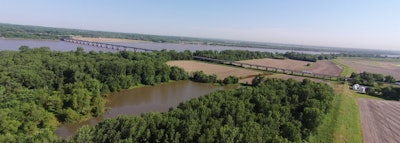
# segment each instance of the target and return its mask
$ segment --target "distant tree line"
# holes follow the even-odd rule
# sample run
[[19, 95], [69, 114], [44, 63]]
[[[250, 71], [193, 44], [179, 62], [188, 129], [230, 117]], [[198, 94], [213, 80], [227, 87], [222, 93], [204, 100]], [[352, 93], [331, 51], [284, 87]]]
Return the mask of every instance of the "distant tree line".
[[144, 52], [133, 52], [123, 51], [118, 53], [90, 52], [86, 52], [81, 48], [77, 48], [77, 51], [65, 52], [52, 51], [48, 48], [37, 48], [31, 49], [23, 45], [18, 51], [0, 51], [0, 142], [53, 142], [59, 140], [53, 133], [58, 122], [75, 122], [83, 119], [102, 114], [104, 110], [104, 104], [103, 97], [108, 95], [110, 92], [114, 92], [134, 86], [141, 85], [152, 85], [173, 80], [185, 80], [189, 77], [187, 72], [176, 66], [170, 67], [165, 63], [167, 60], [182, 59], [190, 58], [190, 54], [163, 51], [150, 53]]
[[333, 90], [328, 84], [316, 83], [306, 79], [302, 82], [298, 82], [294, 80], [266, 79], [256, 86], [252, 87], [247, 87], [226, 91], [219, 91], [182, 103], [176, 108], [164, 113], [146, 113], [139, 116], [123, 116], [113, 119], [107, 119], [101, 122], [94, 127], [85, 126], [78, 130], [77, 134], [68, 139], [67, 142], [172, 142], [270, 142], [303, 142], [307, 140], [311, 132], [314, 132], [321, 122], [326, 113], [331, 106], [331, 102], [334, 95]]
[[333, 59], [337, 58], [337, 56], [333, 54], [309, 54], [293, 52], [288, 52], [280, 54], [281, 53], [262, 52], [258, 51], [238, 50], [229, 50], [217, 51], [209, 50], [206, 50], [202, 51], [197, 51], [192, 55], [197, 56], [207, 57], [209, 58], [234, 61], [253, 59], [269, 58], [278, 59], [291, 59], [304, 61], [315, 62], [318, 60], [326, 60]]
[[383, 74], [378, 74], [366, 72], [358, 73], [353, 72], [350, 77], [352, 79], [352, 83], [355, 84], [360, 84], [370, 86], [372, 86], [378, 83], [375, 82], [382, 82], [391, 83], [395, 83], [396, 81], [396, 80], [393, 76], [389, 75], [384, 76]]
[[337, 58], [337, 55], [333, 54], [309, 54], [294, 52], [286, 52], [283, 56], [290, 59], [297, 60], [313, 62], [316, 62], [318, 60], [328, 60]]

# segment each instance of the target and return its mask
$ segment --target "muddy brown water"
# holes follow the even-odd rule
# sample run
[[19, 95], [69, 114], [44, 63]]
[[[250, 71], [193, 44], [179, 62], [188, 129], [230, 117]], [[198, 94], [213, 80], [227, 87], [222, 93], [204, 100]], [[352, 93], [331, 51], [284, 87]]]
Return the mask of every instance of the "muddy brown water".
[[78, 129], [84, 125], [88, 125], [92, 126], [103, 120], [108, 118], [112, 118], [116, 117], [120, 115], [140, 115], [141, 113], [152, 112], [163, 112], [167, 111], [172, 107], [176, 107], [180, 103], [209, 93], [218, 90], [233, 89], [238, 87], [236, 86], [214, 86], [210, 84], [206, 84], [189, 81], [179, 81], [175, 82], [151, 86], [140, 87], [111, 94], [107, 99], [106, 108], [110, 108], [105, 113], [98, 117], [88, 119], [89, 120], [78, 123], [70, 124], [64, 124], [60, 126], [56, 129], [56, 134], [61, 137], [65, 138], [74, 134]]

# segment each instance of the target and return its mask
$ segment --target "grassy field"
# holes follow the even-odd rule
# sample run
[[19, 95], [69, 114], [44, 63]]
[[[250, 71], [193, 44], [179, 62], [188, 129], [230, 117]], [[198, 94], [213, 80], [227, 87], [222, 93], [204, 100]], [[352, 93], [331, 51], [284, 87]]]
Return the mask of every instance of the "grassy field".
[[[314, 133], [310, 136], [309, 141], [313, 143], [341, 143], [345, 142], [352, 143], [362, 143], [362, 135], [360, 119], [356, 98], [372, 98], [374, 97], [360, 94], [350, 91], [349, 86], [346, 84], [334, 83], [334, 86], [336, 94], [332, 103], [332, 107], [324, 119], [321, 124]], [[343, 69], [339, 75], [349, 77], [354, 70], [353, 68], [342, 63], [338, 60], [333, 60], [334, 63], [338, 65]]]
[[[333, 105], [321, 124], [314, 133], [310, 136], [309, 141], [313, 143], [351, 143], [361, 143], [363, 142], [361, 125], [360, 118], [359, 108], [357, 104], [357, 98], [363, 98], [379, 100], [383, 100], [383, 99], [367, 95], [354, 92], [349, 89], [351, 87], [347, 84], [333, 83], [335, 89], [336, 95], [334, 98], [332, 105]], [[343, 70], [340, 75], [348, 77], [355, 71], [355, 69], [347, 65], [340, 62], [340, 60], [334, 60], [332, 61], [343, 68]]]
[[334, 62], [334, 63], [341, 67], [342, 67], [342, 73], [341, 71], [340, 76], [343, 76], [348, 77], [352, 74], [351, 73], [355, 71], [354, 68], [351, 67], [342, 63], [337, 59], [336, 59], [332, 61]]
[[347, 143], [345, 142], [352, 143], [362, 143], [362, 137], [361, 126], [359, 116], [358, 108], [356, 100], [357, 97], [353, 95], [353, 92], [349, 90], [347, 85], [339, 84], [335, 84], [335, 89], [338, 94], [334, 98], [333, 102], [332, 107], [326, 116], [322, 123], [317, 129], [315, 133], [311, 135], [309, 141], [313, 143]]

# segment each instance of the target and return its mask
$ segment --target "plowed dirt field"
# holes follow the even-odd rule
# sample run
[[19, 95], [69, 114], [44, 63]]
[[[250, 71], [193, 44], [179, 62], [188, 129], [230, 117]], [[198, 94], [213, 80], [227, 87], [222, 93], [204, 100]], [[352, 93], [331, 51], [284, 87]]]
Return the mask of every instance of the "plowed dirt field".
[[359, 98], [358, 103], [359, 109], [363, 135], [364, 143], [400, 143], [400, 102], [396, 101], [389, 101], [375, 100]]

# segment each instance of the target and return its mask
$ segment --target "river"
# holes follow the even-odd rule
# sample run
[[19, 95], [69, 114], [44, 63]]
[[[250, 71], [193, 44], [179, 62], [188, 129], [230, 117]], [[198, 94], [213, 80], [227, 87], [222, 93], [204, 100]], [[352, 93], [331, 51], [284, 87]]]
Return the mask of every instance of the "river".
[[[102, 48], [72, 43], [62, 41], [58, 40], [50, 40], [16, 39], [8, 39], [0, 38], [0, 50], [18, 50], [20, 46], [28, 46], [32, 48], [41, 47], [48, 47], [52, 50], [61, 51], [75, 51], [77, 47], [82, 47], [86, 51], [93, 51], [118, 52], [117, 50]], [[285, 53], [291, 50], [268, 49], [260, 48], [248, 48], [242, 47], [224, 46], [204, 45], [186, 44], [166, 43], [140, 42], [136, 43], [132, 42], [108, 42], [111, 44], [116, 44], [121, 45], [130, 46], [155, 50], [160, 50], [165, 49], [170, 50], [181, 51], [188, 50], [194, 52], [198, 50], [214, 50], [218, 51], [227, 50], [243, 50], [256, 51], [278, 53]], [[304, 51], [294, 51], [297, 52], [312, 54], [328, 54], [333, 52], [326, 52]]]
[[108, 97], [106, 98], [107, 102], [105, 107], [109, 109], [105, 113], [98, 117], [92, 118], [83, 122], [71, 124], [64, 124], [58, 127], [56, 131], [56, 134], [61, 137], [65, 138], [72, 135], [78, 128], [84, 125], [90, 125], [92, 126], [103, 120], [107, 118], [111, 118], [116, 117], [120, 115], [140, 115], [141, 113], [152, 112], [163, 112], [167, 111], [172, 107], [176, 107], [180, 103], [184, 101], [204, 95], [217, 90], [232, 89], [236, 88], [238, 86], [214, 86], [210, 84], [198, 83], [190, 81], [176, 81], [176, 82], [161, 84], [153, 86], [146, 86], [122, 91], [117, 93], [113, 93]]

